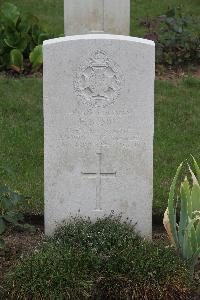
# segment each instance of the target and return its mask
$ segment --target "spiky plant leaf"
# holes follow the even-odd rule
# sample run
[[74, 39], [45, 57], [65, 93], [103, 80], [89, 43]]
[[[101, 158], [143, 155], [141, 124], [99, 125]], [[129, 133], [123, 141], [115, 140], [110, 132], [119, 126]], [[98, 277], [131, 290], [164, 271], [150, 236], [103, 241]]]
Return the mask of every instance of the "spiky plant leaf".
[[189, 233], [189, 231], [190, 230], [186, 229], [184, 236], [183, 244], [181, 248], [180, 247], [180, 251], [184, 258], [188, 260], [191, 259], [191, 258], [193, 254], [192, 244], [191, 241], [191, 237]]
[[[170, 229], [165, 224], [167, 220], [165, 215], [165, 223], [163, 222], [165, 226], [166, 230], [172, 234], [171, 242], [175, 241], [177, 249], [182, 256], [189, 261], [191, 267], [191, 271], [194, 272], [194, 267], [198, 260], [200, 255], [200, 186], [197, 178], [189, 166], [190, 171], [192, 179], [192, 186], [191, 188], [187, 177], [181, 185], [180, 192], [180, 198], [178, 195], [178, 200], [180, 199], [181, 204], [180, 207], [180, 219], [179, 226], [176, 222], [176, 211], [178, 207], [176, 202], [174, 198], [175, 190], [177, 179], [181, 169], [182, 163], [177, 170], [176, 174], [173, 180], [170, 190], [168, 202], [168, 207], [166, 211], [170, 213], [166, 216], [168, 217], [169, 215]], [[198, 166], [196, 162], [196, 175], [198, 172]], [[177, 236], [177, 227], [178, 229], [178, 239]]]
[[198, 247], [200, 247], [200, 222], [199, 220], [196, 228], [196, 235], [197, 239]]
[[184, 182], [181, 183], [180, 194], [181, 207], [180, 214], [180, 220], [178, 229], [178, 233], [179, 243], [182, 244], [183, 242], [184, 237], [184, 233], [188, 224], [188, 216], [192, 215], [191, 214], [190, 209], [190, 189], [188, 180], [185, 178]]
[[190, 232], [191, 246], [192, 244], [193, 253], [195, 252], [198, 246], [197, 242], [196, 231], [194, 225], [194, 223], [191, 227]]
[[192, 212], [199, 211], [200, 207], [200, 188], [199, 184], [193, 183], [193, 185], [191, 193], [191, 200], [192, 208]]
[[175, 189], [178, 177], [182, 168], [182, 164], [181, 163], [177, 170], [171, 186], [170, 189], [168, 203], [168, 210], [170, 225], [171, 231], [173, 235], [174, 239], [177, 249], [179, 249], [179, 244], [177, 231], [176, 226], [177, 228], [176, 219], [176, 210], [174, 206], [174, 201]]
[[200, 185], [200, 169], [194, 157], [192, 155], [193, 160], [196, 173], [196, 176], [199, 183]]

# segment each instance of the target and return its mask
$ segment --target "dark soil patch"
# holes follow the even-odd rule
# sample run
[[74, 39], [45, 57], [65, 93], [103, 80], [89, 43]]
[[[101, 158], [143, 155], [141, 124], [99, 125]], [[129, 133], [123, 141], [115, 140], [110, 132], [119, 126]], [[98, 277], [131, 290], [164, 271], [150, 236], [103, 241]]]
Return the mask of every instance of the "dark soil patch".
[[166, 68], [162, 66], [158, 67], [156, 71], [156, 79], [163, 80], [172, 80], [178, 83], [179, 81], [185, 77], [190, 76], [197, 77], [195, 78], [200, 78], [200, 65], [193, 67], [189, 68], [189, 67], [173, 69], [175, 68]]
[[0, 79], [1, 77], [21, 79], [22, 78], [41, 78], [43, 77], [43, 73], [42, 70], [32, 73], [30, 72], [26, 72], [18, 73], [12, 70], [7, 70], [9, 71], [1, 71], [0, 74]]
[[12, 266], [16, 264], [20, 259], [34, 251], [34, 250], [42, 240], [44, 236], [43, 229], [42, 227], [37, 227], [35, 232], [23, 231], [19, 232], [14, 230], [8, 232], [4, 238], [6, 245], [5, 249], [0, 251], [0, 282], [3, 277], [4, 273]]

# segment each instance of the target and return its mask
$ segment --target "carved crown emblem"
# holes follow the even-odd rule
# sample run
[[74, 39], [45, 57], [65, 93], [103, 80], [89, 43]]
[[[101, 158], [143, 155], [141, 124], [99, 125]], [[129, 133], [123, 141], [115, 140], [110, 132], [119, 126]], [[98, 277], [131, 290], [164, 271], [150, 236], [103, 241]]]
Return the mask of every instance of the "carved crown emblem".
[[123, 77], [119, 66], [115, 63], [107, 56], [105, 52], [101, 50], [97, 50], [94, 54], [89, 57], [78, 69], [74, 81], [74, 87], [75, 91], [79, 97], [81, 97], [82, 101], [87, 104], [93, 106], [105, 106], [114, 102], [120, 93]]

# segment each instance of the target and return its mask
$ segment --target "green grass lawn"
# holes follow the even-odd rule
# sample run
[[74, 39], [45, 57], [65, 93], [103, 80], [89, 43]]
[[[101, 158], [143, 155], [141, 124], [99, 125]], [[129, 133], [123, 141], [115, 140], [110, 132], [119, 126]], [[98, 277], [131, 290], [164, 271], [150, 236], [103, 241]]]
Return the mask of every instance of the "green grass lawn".
[[[0, 161], [3, 166], [0, 173], [2, 183], [8, 184], [22, 192], [23, 194], [31, 197], [31, 210], [35, 212], [43, 212], [43, 128], [42, 105], [42, 79], [37, 78], [21, 79], [9, 79], [0, 77], [0, 112], [1, 142]], [[154, 214], [160, 214], [165, 209], [167, 201], [169, 187], [178, 165], [181, 161], [189, 158], [192, 153], [199, 161], [200, 147], [199, 141], [200, 137], [199, 123], [200, 117], [200, 107], [199, 103], [200, 95], [200, 79], [189, 77], [176, 84], [171, 81], [156, 81], [155, 118], [154, 169]], [[5, 171], [5, 167], [13, 169], [16, 176], [11, 175]]]
[[[31, 196], [31, 212], [43, 212], [43, 129], [42, 106], [42, 79], [38, 78], [15, 79], [0, 77], [0, 78], [0, 124], [1, 128], [0, 139], [0, 173], [1, 183], [10, 185], [12, 188], [17, 189], [27, 196]], [[200, 147], [199, 143], [200, 137], [199, 123], [200, 115], [200, 107], [199, 103], [200, 93], [200, 80], [191, 77], [176, 84], [170, 81], [156, 81], [155, 127], [154, 168], [154, 214], [160, 214], [165, 209], [170, 183], [175, 172], [177, 165], [183, 160], [189, 158], [191, 152], [199, 160]], [[199, 0], [171, 0], [167, 1], [155, 0], [136, 0], [131, 2], [131, 34], [140, 36], [144, 33], [144, 29], [138, 26], [138, 18], [146, 16], [150, 16], [163, 15], [169, 6], [175, 6], [182, 5], [184, 13], [200, 16], [200, 9]], [[17, 4], [23, 12], [28, 11], [38, 16], [51, 32], [56, 36], [63, 34], [63, 4], [64, 0], [10, 0], [9, 2]], [[14, 169], [15, 176], [5, 170]]]
[[10, 185], [13, 189], [17, 189], [25, 195], [31, 197], [31, 206], [35, 212], [42, 212], [43, 206], [43, 131], [42, 108], [42, 80], [37, 78], [16, 80], [12, 79], [4, 79], [0, 77], [0, 126], [1, 130], [0, 135], [1, 146], [0, 155], [0, 164], [1, 168], [0, 175], [1, 180], [0, 185], [3, 183]]

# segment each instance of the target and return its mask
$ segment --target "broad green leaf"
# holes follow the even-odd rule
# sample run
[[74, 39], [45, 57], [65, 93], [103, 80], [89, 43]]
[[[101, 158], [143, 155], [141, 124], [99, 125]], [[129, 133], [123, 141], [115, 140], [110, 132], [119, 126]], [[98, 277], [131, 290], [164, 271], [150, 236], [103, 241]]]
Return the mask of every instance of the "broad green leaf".
[[39, 23], [39, 19], [35, 16], [29, 13], [26, 14], [22, 16], [20, 21], [18, 25], [17, 26], [17, 27], [20, 32], [27, 33], [31, 33], [32, 35], [32, 26]]
[[43, 54], [42, 45], [38, 45], [40, 46], [36, 46], [30, 54], [29, 59], [30, 57], [30, 62], [32, 63], [32, 67], [35, 71], [35, 69], [40, 69], [38, 68], [42, 65], [43, 61]]
[[12, 207], [12, 203], [10, 199], [10, 194], [7, 195], [3, 197], [1, 197], [0, 202], [1, 209], [4, 209], [2, 210], [7, 211], [11, 209]]
[[45, 33], [41, 33], [38, 38], [38, 45], [39, 45], [43, 44], [43, 40], [44, 41], [49, 39], [49, 34]]
[[15, 225], [16, 224], [20, 221], [23, 221], [24, 219], [24, 217], [22, 213], [18, 212], [10, 211], [11, 212], [7, 212], [4, 216], [4, 218], [6, 221]]
[[30, 19], [29, 21], [28, 16], [22, 16], [22, 17], [17, 27], [17, 28], [20, 32], [27, 33], [28, 33], [29, 29], [30, 31], [31, 25], [32, 25]]
[[20, 50], [16, 49], [13, 49], [10, 53], [10, 64], [11, 68], [18, 72], [20, 72], [23, 68], [23, 55]]
[[1, 186], [0, 189], [0, 194], [9, 193], [10, 191], [10, 189], [6, 186]]
[[16, 192], [12, 192], [10, 198], [13, 205], [14, 206], [15, 206], [21, 203], [25, 200], [24, 196]]
[[11, 30], [11, 31], [7, 29], [7, 30], [4, 41], [7, 46], [11, 48], [16, 48], [17, 45], [20, 41], [20, 36], [18, 32], [14, 30]]
[[0, 236], [6, 229], [6, 225], [3, 219], [3, 217], [0, 217]]
[[15, 5], [8, 2], [5, 2], [5, 3], [1, 5], [0, 9], [4, 17], [10, 21], [14, 23], [15, 26], [19, 17], [20, 13], [18, 9]]
[[40, 27], [38, 23], [34, 23], [36, 24], [33, 24], [32, 29], [32, 36], [33, 40], [37, 46], [38, 43], [38, 39], [41, 32], [41, 31]]
[[22, 52], [23, 53], [27, 47], [29, 42], [30, 42], [30, 38], [28, 34], [24, 33], [21, 33], [19, 41], [16, 43], [16, 48]]
[[178, 177], [182, 168], [182, 163], [178, 168], [176, 172], [176, 174], [174, 178], [171, 186], [170, 189], [168, 202], [168, 206], [169, 218], [171, 230], [174, 240], [176, 244], [177, 249], [179, 249], [179, 244], [177, 232], [176, 225], [177, 227], [176, 220], [176, 213], [174, 200], [175, 190], [176, 185]]

